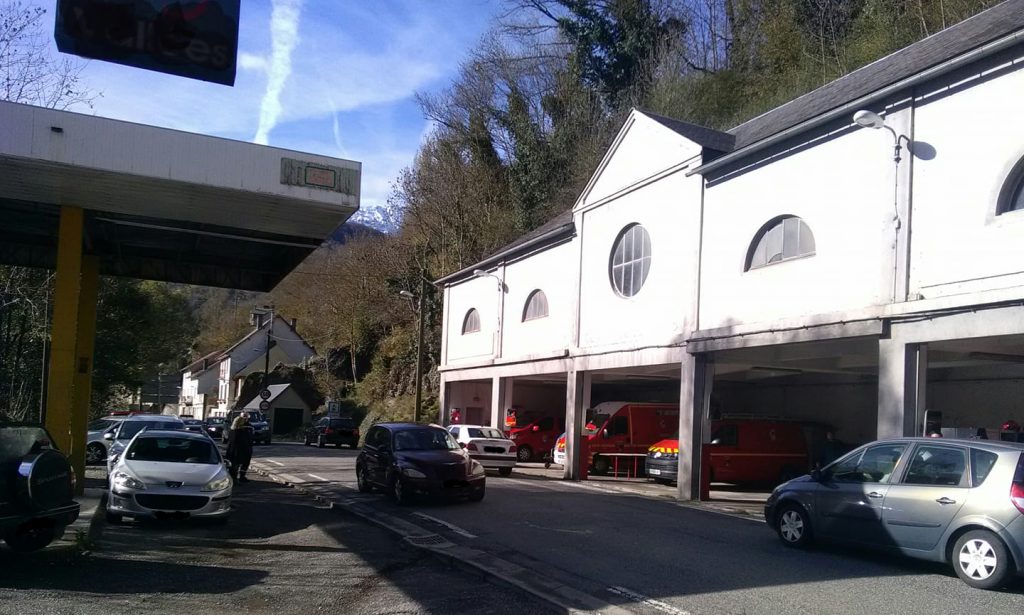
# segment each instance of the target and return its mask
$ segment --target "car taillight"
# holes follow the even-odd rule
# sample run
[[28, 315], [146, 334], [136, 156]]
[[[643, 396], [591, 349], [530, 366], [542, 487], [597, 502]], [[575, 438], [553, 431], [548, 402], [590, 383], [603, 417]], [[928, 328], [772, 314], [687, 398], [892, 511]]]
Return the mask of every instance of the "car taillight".
[[354, 437], [358, 438], [360, 435], [360, 433], [358, 429], [354, 429], [356, 430], [353, 430], [353, 437]]
[[467, 444], [465, 448], [468, 450], [473, 451], [478, 451], [478, 446], [474, 443], [471, 442]]
[[1010, 495], [1011, 501], [1018, 510], [1024, 515], [1024, 482], [1014, 482], [1011, 487], [1011, 491]]
[[513, 453], [517, 452], [517, 446], [513, 444], [513, 445], [510, 446], [508, 450], [509, 453]]
[[333, 433], [333, 432], [332, 428], [328, 427], [327, 426], [324, 430], [324, 434], [329, 434]]

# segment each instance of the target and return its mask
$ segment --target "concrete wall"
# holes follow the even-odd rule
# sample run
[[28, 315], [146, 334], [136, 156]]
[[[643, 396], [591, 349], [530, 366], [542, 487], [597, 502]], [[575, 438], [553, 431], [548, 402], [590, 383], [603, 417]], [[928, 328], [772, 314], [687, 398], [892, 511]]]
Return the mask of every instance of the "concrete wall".
[[[449, 385], [449, 395], [447, 403], [448, 408], [459, 408], [462, 412], [462, 424], [475, 423], [488, 424], [491, 416], [491, 381], [468, 381], [466, 382], [454, 382]], [[480, 417], [469, 417], [467, 408], [480, 408]]]
[[[446, 310], [446, 323], [444, 330], [447, 337], [447, 359], [449, 363], [457, 363], [472, 359], [493, 358], [496, 347], [496, 338], [501, 296], [499, 293], [496, 279], [488, 278], [470, 278], [449, 288]], [[462, 334], [464, 320], [470, 309], [476, 309], [480, 319], [480, 331], [472, 333]], [[542, 280], [536, 280], [535, 285], [544, 285]]]
[[513, 404], [528, 414], [538, 413], [542, 414], [561, 415], [565, 413], [566, 384], [547, 384], [515, 381], [513, 387]]
[[[564, 351], [571, 344], [574, 325], [574, 269], [571, 265], [575, 251], [572, 243], [564, 243], [523, 260], [508, 264], [505, 268], [505, 278], [507, 289], [505, 297], [505, 315], [503, 328], [502, 357], [513, 358]], [[539, 289], [543, 291], [548, 299], [549, 317], [522, 321], [526, 300], [532, 292]]]
[[[943, 427], [987, 428], [996, 429], [1011, 418], [1024, 426], [1024, 365], [994, 365], [968, 368], [928, 370], [927, 408], [941, 411], [943, 415]], [[990, 431], [989, 436], [994, 439], [995, 433]]]
[[[1024, 71], [1020, 68], [1023, 55], [1019, 49], [1016, 56], [1010, 55], [920, 90], [916, 102], [914, 138], [929, 145], [934, 151], [930, 159], [919, 159], [914, 162], [913, 252], [911, 260], [911, 289], [927, 298], [1024, 285], [1024, 210], [996, 216], [997, 200], [1013, 166], [1024, 157]], [[1008, 60], [1016, 60], [1016, 67], [1004, 66]], [[962, 81], [950, 90], [950, 81]]]

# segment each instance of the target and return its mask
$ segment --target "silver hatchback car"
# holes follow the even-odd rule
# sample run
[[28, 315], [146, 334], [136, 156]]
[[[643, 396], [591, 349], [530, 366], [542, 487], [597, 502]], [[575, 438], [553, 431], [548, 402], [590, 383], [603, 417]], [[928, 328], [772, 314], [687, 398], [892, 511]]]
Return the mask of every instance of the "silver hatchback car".
[[765, 505], [765, 519], [787, 546], [806, 547], [815, 539], [886, 549], [916, 558], [951, 564], [957, 575], [967, 584], [980, 589], [996, 589], [1006, 584], [1014, 575], [1024, 575], [1024, 444], [997, 441], [920, 438], [903, 438], [873, 442], [857, 449], [819, 471], [782, 484], [773, 491]]

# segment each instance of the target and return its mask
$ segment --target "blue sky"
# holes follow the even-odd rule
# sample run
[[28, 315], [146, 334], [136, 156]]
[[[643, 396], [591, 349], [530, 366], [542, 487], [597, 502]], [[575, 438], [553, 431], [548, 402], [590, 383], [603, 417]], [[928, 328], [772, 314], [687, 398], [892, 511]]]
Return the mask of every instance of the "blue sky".
[[[282, 147], [360, 161], [363, 165], [363, 207], [383, 204], [399, 171], [410, 164], [429, 127], [414, 99], [415, 92], [434, 92], [447, 86], [502, 9], [501, 0], [242, 0], [238, 72], [234, 88], [91, 60], [82, 75], [86, 86], [102, 93], [91, 110], [84, 106], [72, 110], [113, 118]], [[52, 32], [54, 1], [32, 0], [48, 10], [47, 32]]]

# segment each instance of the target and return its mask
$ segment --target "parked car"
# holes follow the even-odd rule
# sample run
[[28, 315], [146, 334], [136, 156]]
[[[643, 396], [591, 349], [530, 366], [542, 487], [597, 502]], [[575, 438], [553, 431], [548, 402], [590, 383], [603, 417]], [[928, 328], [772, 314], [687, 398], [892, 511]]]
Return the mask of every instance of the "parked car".
[[815, 540], [841, 542], [887, 550], [916, 558], [949, 564], [966, 584], [980, 589], [996, 589], [1006, 584], [1015, 575], [1024, 575], [1024, 444], [997, 441], [918, 438], [902, 438], [873, 442], [863, 446], [822, 469], [782, 484], [774, 490], [765, 504], [765, 520], [786, 546], [805, 547]]
[[448, 429], [459, 445], [467, 451], [471, 458], [483, 465], [485, 469], [496, 469], [502, 477], [508, 477], [517, 463], [517, 445], [510, 439], [506, 438], [500, 430], [489, 426], [469, 425], [452, 425]]
[[[671, 404], [614, 402], [604, 402], [589, 411], [588, 419], [581, 442], [582, 458], [590, 461], [590, 471], [598, 475], [607, 473], [613, 466], [615, 455], [639, 455], [644, 459], [651, 445], [676, 433], [678, 429], [679, 407]], [[636, 459], [628, 458], [621, 463], [632, 464]]]
[[529, 462], [541, 459], [549, 453], [554, 446], [559, 434], [565, 431], [564, 415], [557, 416], [544, 416], [531, 421], [522, 426], [517, 426], [511, 429], [509, 437], [517, 445], [517, 458], [519, 462]]
[[103, 437], [110, 445], [108, 449], [107, 462], [108, 474], [112, 469], [119, 456], [128, 444], [139, 432], [149, 429], [172, 430], [184, 430], [184, 425], [181, 420], [173, 416], [136, 414], [125, 418], [114, 432], [105, 433]]
[[218, 448], [208, 436], [180, 429], [172, 430], [148, 429], [137, 434], [129, 443], [111, 469], [106, 513], [108, 522], [119, 523], [125, 516], [138, 517], [208, 517], [226, 521], [231, 511], [232, 480]]
[[[710, 442], [704, 445], [708, 453], [711, 480], [734, 483], [781, 483], [808, 472], [811, 468], [813, 456], [810, 452], [824, 442], [825, 427], [817, 424], [789, 421], [737, 418], [712, 421]], [[667, 484], [676, 481], [679, 446], [677, 436], [654, 443], [649, 449], [647, 457], [647, 474], [656, 481]]]
[[64, 534], [66, 527], [78, 518], [81, 506], [73, 499], [75, 481], [74, 473], [67, 458], [52, 445], [52, 439], [42, 426], [23, 423], [9, 423], [0, 421], [0, 536], [10, 548], [18, 552], [27, 552], [41, 549]]
[[124, 419], [124, 416], [108, 416], [93, 421], [88, 425], [87, 430], [86, 461], [87, 465], [92, 465], [101, 463], [107, 458], [109, 445], [109, 441], [103, 438], [107, 432], [114, 432]]
[[486, 474], [483, 466], [469, 456], [446, 430], [439, 426], [410, 423], [379, 423], [369, 429], [356, 462], [356, 474], [359, 492], [366, 493], [378, 488], [388, 493], [401, 505], [410, 504], [416, 495], [451, 497], [465, 497], [472, 501], [480, 501], [485, 497]]
[[204, 424], [206, 432], [210, 437], [216, 440], [222, 439], [224, 427], [225, 427], [225, 419], [222, 417], [210, 417], [205, 420]]
[[354, 449], [358, 446], [360, 434], [358, 427], [353, 418], [329, 417], [322, 417], [306, 430], [304, 438], [304, 445], [309, 446], [315, 442], [320, 449], [331, 443], [339, 448], [344, 444]]
[[563, 432], [557, 439], [552, 455], [552, 460], [554, 464], [562, 465], [564, 466], [566, 462], [566, 433]]
[[230, 412], [226, 418], [221, 434], [221, 438], [224, 443], [228, 442], [231, 424], [237, 416], [243, 413], [248, 414], [249, 422], [254, 430], [254, 444], [271, 444], [272, 438], [269, 423], [265, 415], [259, 411], [249, 410], [235, 410]]

